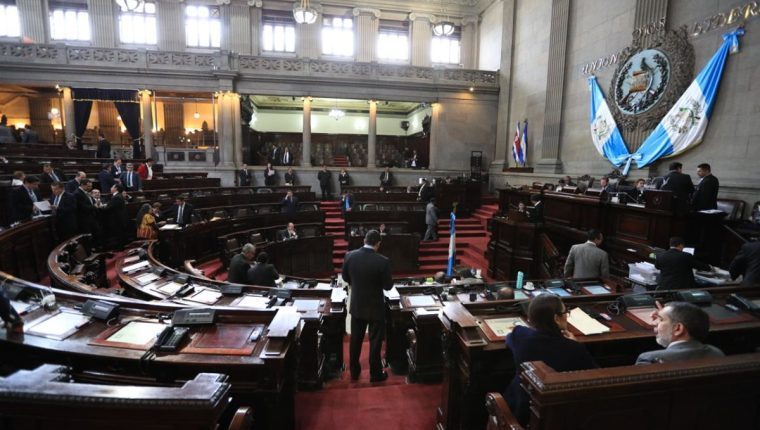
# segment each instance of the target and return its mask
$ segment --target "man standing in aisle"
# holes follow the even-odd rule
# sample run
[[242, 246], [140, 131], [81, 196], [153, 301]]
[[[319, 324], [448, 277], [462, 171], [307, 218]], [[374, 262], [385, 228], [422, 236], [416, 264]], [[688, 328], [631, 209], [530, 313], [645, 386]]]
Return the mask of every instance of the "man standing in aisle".
[[330, 199], [330, 190], [331, 174], [323, 163], [322, 168], [318, 173], [318, 180], [322, 196], [321, 195], [322, 200]]
[[381, 382], [387, 379], [388, 375], [382, 368], [381, 353], [385, 324], [385, 310], [383, 290], [390, 290], [393, 286], [391, 274], [390, 261], [385, 257], [377, 253], [381, 242], [381, 234], [376, 230], [370, 230], [365, 237], [363, 247], [350, 252], [346, 255], [342, 269], [342, 277], [350, 286], [350, 302], [349, 311], [351, 318], [350, 363], [351, 379], [355, 381], [359, 379], [361, 368], [359, 360], [365, 332], [369, 326], [370, 351], [369, 355], [370, 373], [370, 382]]
[[437, 232], [438, 222], [437, 209], [435, 205], [435, 198], [431, 198], [426, 207], [426, 221], [427, 229], [422, 241], [435, 241], [439, 238]]

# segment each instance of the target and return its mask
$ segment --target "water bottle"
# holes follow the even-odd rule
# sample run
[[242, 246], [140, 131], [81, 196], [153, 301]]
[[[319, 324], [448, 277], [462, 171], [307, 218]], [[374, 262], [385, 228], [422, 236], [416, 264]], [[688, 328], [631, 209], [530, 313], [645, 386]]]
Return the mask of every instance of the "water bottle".
[[518, 271], [516, 282], [516, 289], [522, 289], [524, 280], [524, 274], [522, 271]]

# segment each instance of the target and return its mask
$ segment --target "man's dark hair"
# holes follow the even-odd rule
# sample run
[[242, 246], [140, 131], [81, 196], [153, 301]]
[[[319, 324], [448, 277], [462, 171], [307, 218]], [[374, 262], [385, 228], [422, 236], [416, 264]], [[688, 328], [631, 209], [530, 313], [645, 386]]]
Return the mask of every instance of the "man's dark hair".
[[119, 184], [114, 184], [113, 187], [115, 187], [117, 191], [118, 192], [120, 193], [124, 191], [124, 189], [123, 185]]
[[671, 237], [669, 241], [669, 245], [671, 248], [685, 245], [685, 242], [683, 238], [679, 237]]
[[147, 158], [146, 160], [146, 164], [148, 162], [152, 162], [155, 161], [151, 158]]
[[543, 293], [533, 298], [530, 302], [528, 309], [528, 319], [535, 329], [557, 335], [561, 335], [561, 330], [554, 319], [554, 316], [560, 315], [563, 309], [562, 301], [559, 297], [549, 293]]
[[40, 181], [40, 180], [37, 176], [31, 175], [33, 176], [26, 176], [23, 181], [25, 183], [33, 184], [41, 182]]
[[51, 183], [51, 187], [60, 188], [64, 188], [64, 183], [59, 181], [58, 181]]
[[175, 200], [184, 201], [186, 200], [186, 196], [184, 194], [180, 194], [175, 197]]
[[530, 201], [535, 203], [536, 202], [540, 202], [542, 199], [540, 194], [531, 194], [530, 199]]
[[262, 264], [268, 263], [269, 259], [268, 253], [264, 252], [260, 252], [257, 256], [256, 258], [256, 262], [259, 263], [264, 263]]
[[700, 342], [705, 342], [708, 336], [710, 324], [709, 323], [709, 317], [706, 312], [699, 307], [691, 303], [681, 302], [671, 302], [666, 305], [666, 308], [669, 308], [668, 315], [673, 324], [682, 323], [691, 338]]
[[374, 246], [380, 242], [381, 240], [381, 236], [378, 230], [372, 229], [366, 233], [364, 241], [365, 244], [370, 246]]
[[589, 241], [593, 241], [601, 238], [602, 236], [602, 232], [597, 229], [590, 229], [587, 233], [587, 238]]
[[103, 163], [102, 168], [104, 170], [109, 170], [111, 165], [111, 163]]
[[711, 168], [710, 164], [706, 163], [702, 163], [697, 166], [697, 167], [703, 170], [705, 170], [709, 172], [711, 172]]
[[92, 182], [91, 180], [87, 178], [82, 178], [84, 179], [80, 180], [80, 186], [84, 186], [88, 184], [91, 184]]
[[673, 162], [669, 164], [669, 170], [672, 171], [682, 169], [683, 166], [682, 163], [678, 162]]

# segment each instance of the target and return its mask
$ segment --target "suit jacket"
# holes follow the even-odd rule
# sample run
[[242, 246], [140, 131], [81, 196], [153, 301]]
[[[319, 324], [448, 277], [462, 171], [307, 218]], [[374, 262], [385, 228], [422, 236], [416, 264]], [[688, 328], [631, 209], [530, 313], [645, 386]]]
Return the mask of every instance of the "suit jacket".
[[110, 159], [111, 157], [111, 145], [107, 140], [103, 139], [98, 141], [97, 150], [97, 158], [101, 158]]
[[238, 171], [238, 180], [239, 186], [250, 186], [252, 183], [252, 175], [249, 169], [241, 169], [239, 170]]
[[677, 211], [686, 212], [689, 205], [689, 199], [694, 190], [693, 184], [689, 175], [677, 172], [678, 171], [670, 171], [663, 179], [663, 183], [660, 189], [665, 190], [670, 190], [676, 200], [674, 204]]
[[694, 258], [691, 254], [671, 248], [656, 256], [655, 267], [661, 271], [658, 285], [658, 289], [668, 290], [673, 289], [691, 289], [696, 287], [692, 269], [705, 270], [710, 270], [710, 266]]
[[285, 183], [294, 184], [295, 184], [295, 173], [288, 173], [286, 172], [284, 176]]
[[[54, 211], [54, 216], [57, 235], [59, 240], [67, 239], [77, 233], [77, 202], [74, 194], [67, 192], [63, 192], [59, 201], [58, 207]], [[52, 206], [56, 200], [56, 196], [51, 196], [49, 200]]]
[[537, 202], [534, 206], [528, 210], [528, 217], [530, 221], [535, 222], [543, 222], [543, 202]]
[[120, 176], [121, 183], [125, 188], [125, 190], [130, 191], [136, 191], [142, 189], [142, 182], [140, 176], [137, 172], [132, 171], [132, 186], [130, 187], [127, 185], [129, 184], [128, 180], [128, 176], [129, 172], [125, 170]]
[[[43, 172], [40, 177], [40, 182], [43, 183], [52, 183], [56, 182], [56, 179], [50, 174]], [[59, 182], [63, 182], [67, 181], [65, 176], [61, 171], [57, 169], [53, 169], [53, 174], [54, 172], [57, 177]]]
[[666, 348], [662, 350], [651, 351], [640, 354], [637, 359], [635, 364], [649, 364], [665, 362], [674, 362], [704, 358], [717, 357], [721, 357], [725, 355], [721, 350], [711, 345], [704, 344], [695, 340], [680, 342], [673, 344], [672, 343]]
[[719, 181], [714, 175], [710, 174], [702, 178], [696, 188], [692, 197], [692, 210], [697, 211], [717, 208], [717, 199], [719, 188]]
[[751, 285], [760, 284], [760, 241], [746, 243], [742, 246], [730, 265], [729, 270], [731, 277], [735, 279], [740, 275], [743, 275], [742, 285]]
[[318, 181], [320, 185], [320, 187], [324, 188], [328, 188], [330, 184], [331, 178], [331, 173], [328, 171], [322, 171], [321, 169], [318, 173]]
[[385, 187], [389, 187], [391, 185], [392, 181], [392, 173], [390, 172], [382, 172], [380, 176], [380, 182], [381, 186]]
[[114, 195], [112, 195], [105, 208], [108, 219], [108, 234], [117, 245], [123, 245], [126, 238], [126, 233], [128, 229], [128, 215], [125, 200], [121, 193]]
[[587, 243], [573, 245], [571, 248], [565, 264], [564, 273], [564, 277], [583, 278], [609, 278], [609, 263], [607, 253], [592, 243], [586, 242]]
[[16, 143], [16, 141], [10, 128], [6, 126], [2, 125], [0, 125], [0, 143]]
[[76, 201], [76, 212], [77, 224], [79, 233], [93, 233], [96, 229], [96, 210], [89, 195], [79, 187], [73, 194]]
[[114, 178], [111, 172], [107, 170], [103, 170], [98, 173], [97, 177], [100, 189], [102, 194], [109, 194], [111, 187], [115, 184]]
[[428, 202], [434, 195], [435, 192], [434, 187], [428, 184], [424, 183], [423, 184], [420, 189], [419, 194], [420, 199], [424, 202]]
[[266, 168], [264, 174], [265, 185], [268, 186], [273, 186], [276, 184], [277, 176], [276, 171], [277, 170], [273, 169], [270, 171]]
[[609, 184], [603, 188], [602, 189], [603, 192], [608, 193], [608, 194], [617, 192], [617, 188], [615, 185]]
[[426, 207], [426, 213], [425, 217], [426, 221], [426, 225], [437, 225], [438, 221], [437, 210], [434, 204], [432, 203], [428, 203]]
[[282, 164], [288, 166], [292, 165], [293, 163], [293, 154], [288, 151], [289, 152], [285, 152], [282, 157]]
[[390, 290], [393, 286], [390, 263], [388, 258], [375, 252], [372, 248], [362, 247], [346, 254], [342, 268], [342, 279], [351, 285], [350, 294], [350, 306], [349, 311], [352, 317], [370, 321], [382, 321], [385, 317], [385, 306], [383, 290]]
[[173, 218], [176, 224], [183, 226], [187, 225], [192, 223], [193, 206], [189, 203], [185, 202], [184, 207], [182, 214], [182, 219], [178, 219], [179, 211], [179, 205], [174, 204], [167, 210], [162, 213], [163, 218]]
[[[516, 369], [520, 369], [520, 364], [531, 361], [542, 361], [557, 372], [584, 370], [598, 367], [590, 354], [582, 344], [562, 336], [522, 326], [516, 326], [506, 338], [507, 345], [512, 354]], [[504, 393], [504, 397], [519, 422], [524, 425], [528, 423], [530, 398], [520, 385], [520, 376], [518, 370]]]
[[120, 178], [121, 174], [126, 171], [126, 167], [120, 166], [117, 170], [117, 166], [113, 163], [110, 167], [110, 171], [111, 175], [115, 178]]
[[278, 241], [284, 241], [298, 238], [297, 231], [295, 237], [291, 237], [287, 229], [281, 229], [283, 230], [278, 230], [277, 235], [277, 236]]
[[280, 148], [276, 147], [274, 148], [273, 148], [269, 162], [273, 165], [274, 165], [278, 164], [281, 160], [280, 159]]
[[79, 188], [80, 184], [76, 179], [72, 179], [65, 183], [64, 189], [66, 191], [64, 192], [73, 193]]
[[37, 132], [33, 130], [25, 130], [25, 131], [22, 137], [22, 142], [25, 143], [38, 143], [39, 141], [39, 136]]
[[286, 196], [281, 202], [281, 213], [296, 213], [298, 209], [299, 202], [297, 197], [293, 196], [293, 197], [289, 199]]
[[[10, 205], [10, 224], [19, 221], [25, 221], [31, 219], [33, 215], [33, 203], [34, 203], [27, 190], [24, 186], [13, 187], [11, 192]], [[36, 191], [32, 191], [35, 195], [39, 202], [39, 196]]]
[[228, 274], [227, 281], [234, 283], [241, 283], [243, 284], [247, 282], [247, 273], [250, 266], [250, 263], [244, 258], [242, 254], [236, 254], [231, 260], [230, 265], [228, 270]]
[[275, 268], [272, 264], [260, 263], [250, 266], [247, 272], [247, 283], [253, 285], [275, 287], [275, 282], [279, 277], [279, 275]]
[[349, 185], [349, 174], [347, 173], [343, 174], [339, 174], [338, 180], [339, 179], [340, 186], [345, 186]]

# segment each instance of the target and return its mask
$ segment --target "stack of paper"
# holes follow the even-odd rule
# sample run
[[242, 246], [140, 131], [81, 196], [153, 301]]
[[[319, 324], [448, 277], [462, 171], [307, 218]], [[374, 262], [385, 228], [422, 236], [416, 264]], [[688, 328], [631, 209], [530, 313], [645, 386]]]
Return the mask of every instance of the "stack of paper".
[[149, 267], [149, 263], [146, 259], [144, 261], [123, 267], [122, 270], [125, 274], [126, 273], [137, 271], [144, 268]]
[[400, 295], [397, 290], [395, 285], [391, 290], [385, 291], [384, 292], [385, 297], [390, 300], [396, 300], [400, 299]]
[[592, 318], [580, 308], [575, 308], [569, 313], [568, 322], [570, 324], [578, 330], [584, 335], [588, 335], [605, 333], [610, 331], [610, 328]]

